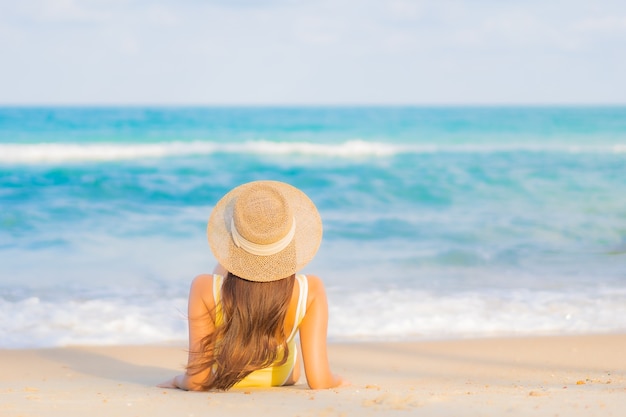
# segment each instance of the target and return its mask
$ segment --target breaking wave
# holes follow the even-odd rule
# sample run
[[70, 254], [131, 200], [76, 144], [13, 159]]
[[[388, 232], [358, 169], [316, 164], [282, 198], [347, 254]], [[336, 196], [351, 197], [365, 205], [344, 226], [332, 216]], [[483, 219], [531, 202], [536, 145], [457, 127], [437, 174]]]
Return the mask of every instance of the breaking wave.
[[26, 164], [108, 161], [203, 155], [222, 153], [235, 154], [282, 155], [296, 155], [345, 158], [372, 157], [388, 157], [401, 154], [438, 153], [496, 153], [509, 152], [602, 153], [626, 153], [626, 144], [602, 145], [526, 144], [470, 144], [448, 145], [426, 144], [393, 144], [360, 140], [351, 140], [336, 144], [326, 143], [256, 141], [240, 143], [225, 143], [201, 141], [185, 142], [179, 141], [141, 144], [93, 143], [89, 144], [61, 143], [17, 144], [0, 144], [0, 163], [9, 164]]

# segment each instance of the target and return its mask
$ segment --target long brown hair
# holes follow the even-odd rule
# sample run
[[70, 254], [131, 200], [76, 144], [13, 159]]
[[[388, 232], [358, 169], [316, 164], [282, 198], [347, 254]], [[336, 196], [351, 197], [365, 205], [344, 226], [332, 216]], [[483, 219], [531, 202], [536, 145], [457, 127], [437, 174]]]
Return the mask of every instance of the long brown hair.
[[206, 390], [212, 389], [227, 390], [254, 371], [275, 364], [281, 365], [285, 363], [289, 354], [284, 325], [293, 290], [295, 276], [270, 282], [255, 282], [245, 280], [229, 272], [223, 282], [221, 296], [221, 309], [223, 318], [221, 323], [215, 323], [215, 331], [202, 339], [202, 352], [196, 352], [195, 359], [187, 368], [191, 375], [210, 370], [207, 377], [201, 387]]

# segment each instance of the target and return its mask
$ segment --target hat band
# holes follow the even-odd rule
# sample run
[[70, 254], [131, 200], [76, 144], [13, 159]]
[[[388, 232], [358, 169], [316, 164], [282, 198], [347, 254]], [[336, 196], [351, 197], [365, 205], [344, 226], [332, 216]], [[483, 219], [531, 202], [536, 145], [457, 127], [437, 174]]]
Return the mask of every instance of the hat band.
[[231, 233], [233, 241], [236, 246], [253, 255], [262, 256], [270, 256], [278, 253], [285, 249], [291, 242], [295, 235], [296, 225], [295, 218], [294, 218], [290, 229], [286, 236], [285, 236], [276, 242], [268, 244], [258, 244], [250, 241], [241, 236], [237, 230], [233, 219], [231, 219]]

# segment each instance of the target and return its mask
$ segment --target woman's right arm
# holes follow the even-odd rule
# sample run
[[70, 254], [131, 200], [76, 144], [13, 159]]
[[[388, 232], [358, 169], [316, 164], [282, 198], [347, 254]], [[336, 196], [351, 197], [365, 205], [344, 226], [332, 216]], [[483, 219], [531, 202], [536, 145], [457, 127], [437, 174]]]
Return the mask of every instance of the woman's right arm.
[[332, 374], [328, 360], [327, 347], [328, 307], [326, 292], [322, 280], [315, 276], [307, 275], [309, 290], [306, 313], [300, 325], [300, 336], [305, 373], [308, 384], [312, 389], [322, 389], [335, 387], [345, 383], [341, 377]]

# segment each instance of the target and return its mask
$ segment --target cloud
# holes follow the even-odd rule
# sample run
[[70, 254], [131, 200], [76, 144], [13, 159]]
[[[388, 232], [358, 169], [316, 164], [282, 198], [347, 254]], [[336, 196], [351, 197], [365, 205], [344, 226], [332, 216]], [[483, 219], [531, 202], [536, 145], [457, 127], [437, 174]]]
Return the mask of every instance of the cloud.
[[611, 34], [626, 35], [626, 15], [624, 16], [606, 16], [584, 19], [576, 26], [582, 31], [590, 33]]
[[89, 1], [79, 2], [75, 0], [46, 0], [16, 2], [16, 12], [26, 18], [39, 22], [55, 22], [59, 23], [76, 22], [90, 23], [107, 21], [112, 18], [112, 13], [106, 10], [103, 4], [99, 2]]
[[25, 0], [21, 2], [0, 1], [0, 53], [7, 64], [0, 68], [0, 89], [4, 102], [60, 101], [75, 102], [125, 102], [297, 103], [546, 101], [623, 100], [626, 92], [614, 86], [623, 84], [616, 74], [626, 68], [622, 49], [626, 28], [626, 8], [620, 1], [600, 0], [594, 3], [575, 0], [568, 2], [513, 1], [395, 0], [258, 0], [177, 0]]

